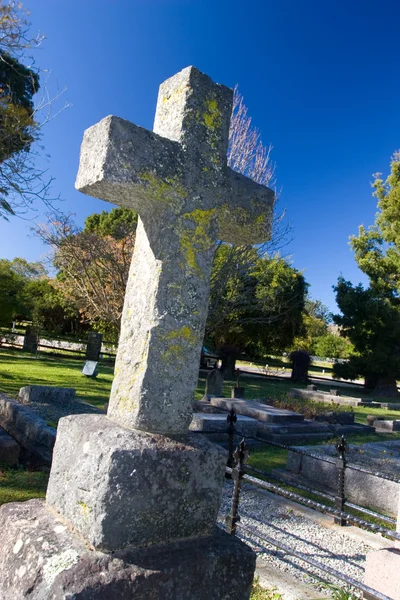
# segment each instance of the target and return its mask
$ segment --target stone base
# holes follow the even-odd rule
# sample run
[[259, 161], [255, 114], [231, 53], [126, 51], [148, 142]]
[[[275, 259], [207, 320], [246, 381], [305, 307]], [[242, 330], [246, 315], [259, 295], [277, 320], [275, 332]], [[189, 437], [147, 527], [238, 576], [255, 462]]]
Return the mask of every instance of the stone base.
[[218, 513], [227, 457], [227, 452], [197, 434], [192, 434], [178, 439], [124, 428], [103, 415], [87, 415], [65, 416], [59, 423], [46, 499], [48, 503], [97, 549], [113, 551], [129, 546], [144, 546], [167, 543], [193, 537], [209, 536], [213, 531]]
[[0, 426], [4, 428], [20, 445], [27, 454], [39, 464], [51, 465], [53, 447], [55, 442], [56, 434], [55, 428], [48, 426], [45, 421], [22, 404], [14, 400], [5, 394], [0, 393]]
[[[191, 431], [200, 431], [203, 433], [214, 432], [218, 431], [224, 434], [227, 440], [227, 414], [221, 414], [194, 413], [190, 428]], [[236, 433], [246, 437], [255, 437], [257, 432], [257, 420], [246, 416], [238, 415], [235, 425], [235, 429]]]
[[145, 600], [205, 600], [248, 600], [255, 567], [255, 554], [247, 545], [217, 528], [211, 538], [172, 544], [154, 549], [126, 550], [117, 552], [111, 555], [92, 550], [79, 538], [69, 531], [65, 524], [51, 512], [42, 500], [32, 500], [27, 502], [7, 504], [0, 507], [0, 530], [2, 534], [2, 551], [0, 557], [0, 596], [2, 600], [21, 600], [29, 596], [31, 600]]
[[5, 430], [0, 427], [0, 466], [4, 466], [15, 467], [18, 465], [20, 450], [20, 446]]
[[[394, 548], [387, 548], [369, 553], [366, 558], [364, 582], [366, 585], [392, 599], [393, 600], [400, 600], [400, 549]], [[364, 598], [369, 599], [374, 597], [364, 593]]]

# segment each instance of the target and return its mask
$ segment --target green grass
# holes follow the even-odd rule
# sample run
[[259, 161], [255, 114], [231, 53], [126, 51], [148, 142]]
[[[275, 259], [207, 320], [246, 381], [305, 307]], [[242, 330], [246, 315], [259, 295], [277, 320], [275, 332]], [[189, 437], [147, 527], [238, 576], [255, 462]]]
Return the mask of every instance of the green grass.
[[51, 385], [76, 388], [78, 397], [100, 408], [108, 401], [113, 377], [113, 364], [101, 363], [98, 377], [94, 379], [83, 376], [81, 372], [84, 362], [83, 358], [79, 360], [56, 356], [40, 355], [37, 359], [33, 356], [18, 350], [0, 349], [0, 391], [13, 396], [17, 395], [20, 388], [28, 384], [43, 385]]
[[48, 478], [48, 473], [41, 471], [34, 471], [15, 469], [2, 469], [0, 472], [0, 505], [9, 502], [20, 502], [35, 498], [44, 498], [47, 486]]
[[282, 596], [275, 588], [265, 589], [261, 587], [259, 583], [257, 577], [253, 582], [251, 591], [250, 600], [282, 600]]

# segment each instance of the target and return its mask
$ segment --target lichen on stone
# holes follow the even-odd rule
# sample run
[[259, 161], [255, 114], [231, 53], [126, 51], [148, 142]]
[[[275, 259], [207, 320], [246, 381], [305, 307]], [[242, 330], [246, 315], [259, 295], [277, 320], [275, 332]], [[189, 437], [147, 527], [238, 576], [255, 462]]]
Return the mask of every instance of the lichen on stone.
[[46, 581], [50, 584], [54, 581], [58, 574], [70, 568], [79, 561], [79, 555], [76, 551], [71, 549], [68, 549], [63, 552], [59, 554], [52, 556], [43, 567], [43, 574]]
[[189, 213], [185, 213], [182, 217], [180, 231], [180, 244], [181, 252], [185, 258], [185, 262], [182, 266], [187, 267], [198, 276], [202, 278], [203, 274], [201, 269], [197, 261], [197, 253], [206, 251], [213, 246], [214, 241], [210, 236], [210, 226], [216, 210], [215, 207], [207, 210], [197, 209]]

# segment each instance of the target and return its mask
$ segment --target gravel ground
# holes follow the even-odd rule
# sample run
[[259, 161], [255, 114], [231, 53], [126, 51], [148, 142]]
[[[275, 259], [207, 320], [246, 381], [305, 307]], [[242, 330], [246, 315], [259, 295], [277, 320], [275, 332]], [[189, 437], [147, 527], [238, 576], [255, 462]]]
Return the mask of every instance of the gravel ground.
[[[365, 555], [374, 549], [361, 540], [355, 539], [338, 528], [328, 528], [301, 514], [297, 514], [290, 508], [272, 497], [244, 484], [241, 493], [239, 511], [241, 523], [269, 537], [305, 554], [322, 563], [361, 582], [363, 582]], [[345, 583], [282, 551], [243, 531], [239, 536], [252, 546], [263, 563], [283, 571], [300, 582], [314, 584], [318, 590], [327, 591], [315, 575], [339, 588], [345, 587]], [[225, 516], [230, 510], [233, 485], [228, 481], [224, 486], [219, 524], [223, 526]], [[361, 591], [355, 594], [362, 598]]]

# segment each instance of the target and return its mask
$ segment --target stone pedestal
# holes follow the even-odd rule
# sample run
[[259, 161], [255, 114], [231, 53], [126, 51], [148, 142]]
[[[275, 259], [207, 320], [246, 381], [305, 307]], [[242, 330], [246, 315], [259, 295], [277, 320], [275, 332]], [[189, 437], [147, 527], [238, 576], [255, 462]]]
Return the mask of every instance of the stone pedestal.
[[77, 415], [63, 418], [59, 424], [46, 500], [48, 504], [72, 524], [75, 529], [95, 548], [112, 551], [131, 545], [137, 547], [194, 537], [211, 536], [216, 521], [227, 457], [226, 451], [195, 434], [177, 439], [123, 428], [103, 415]]
[[[400, 600], [400, 549], [396, 548], [387, 548], [372, 552], [367, 555], [365, 570], [364, 583], [373, 589], [393, 600]], [[373, 596], [364, 593], [364, 598], [373, 600]]]
[[148, 600], [248, 600], [255, 564], [255, 555], [251, 549], [238, 539], [218, 529], [208, 538], [184, 541], [146, 549], [127, 549], [108, 554], [91, 549], [80, 537], [71, 532], [63, 520], [51, 512], [42, 500], [33, 500], [26, 502], [3, 505], [0, 509], [0, 527], [2, 534], [0, 561], [0, 587], [2, 600], [18, 600], [28, 597], [32, 600]]

